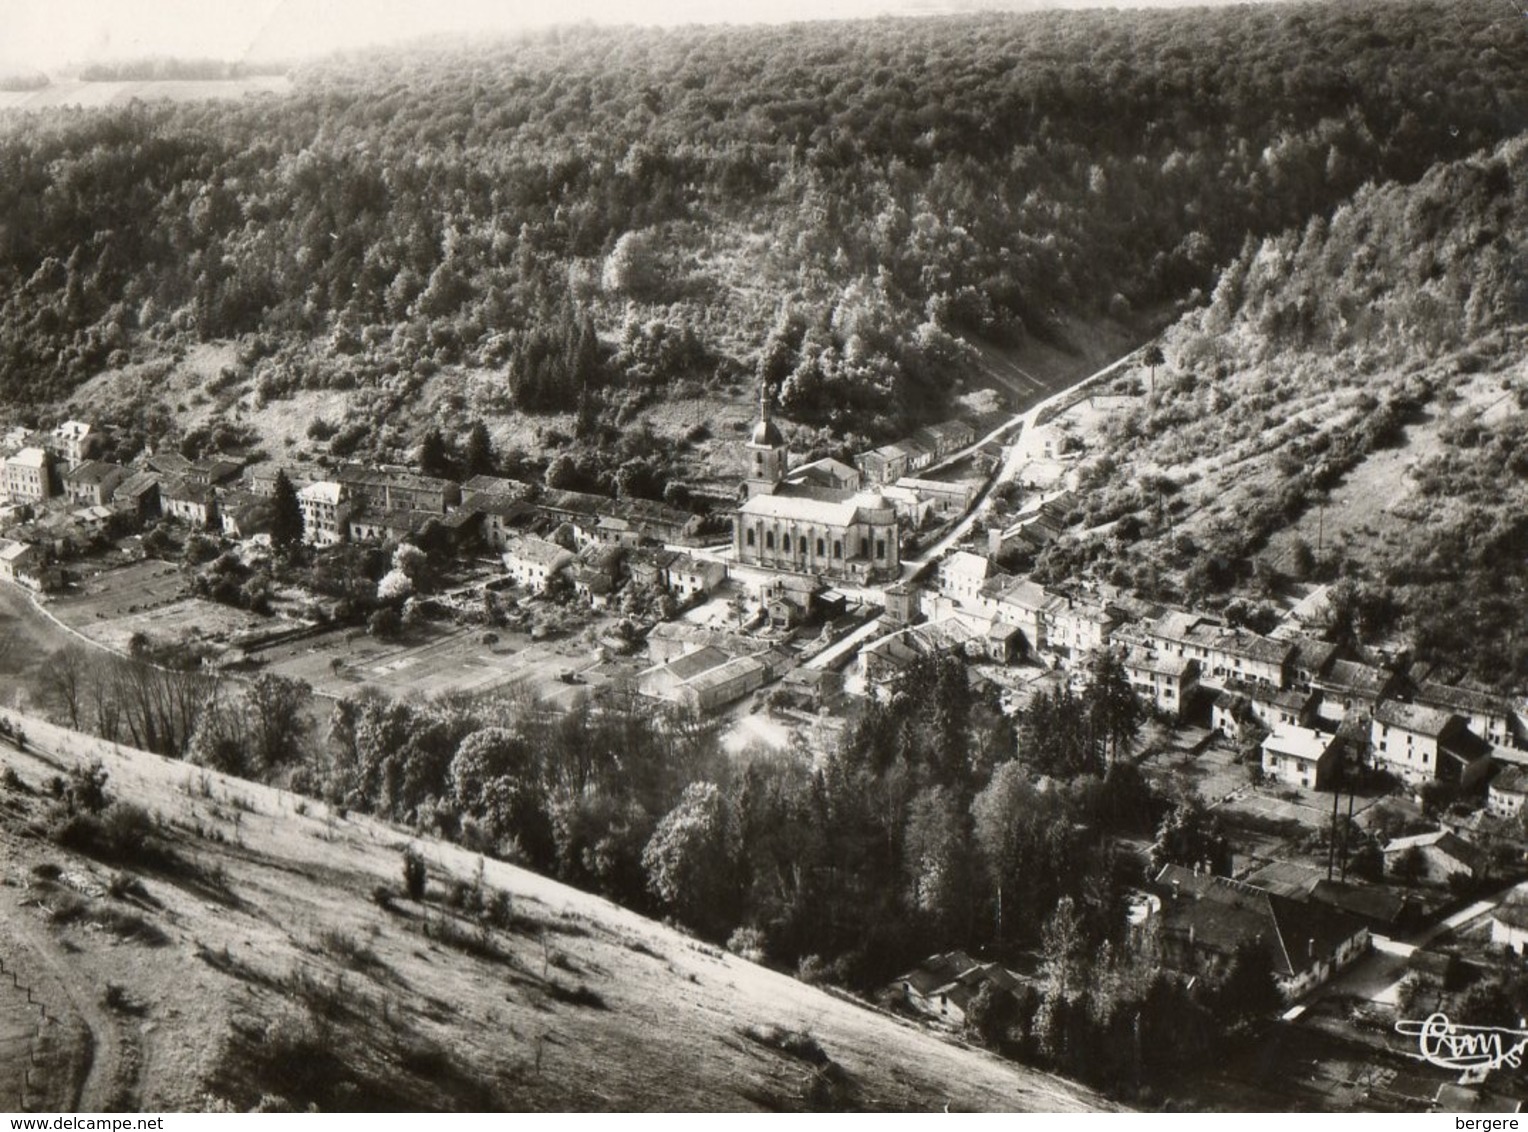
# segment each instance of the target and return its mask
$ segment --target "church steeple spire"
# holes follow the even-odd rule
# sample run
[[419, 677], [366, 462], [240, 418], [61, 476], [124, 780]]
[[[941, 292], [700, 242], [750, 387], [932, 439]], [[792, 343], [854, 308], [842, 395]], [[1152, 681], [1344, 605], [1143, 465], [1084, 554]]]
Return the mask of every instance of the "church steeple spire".
[[787, 444], [781, 431], [771, 418], [771, 397], [767, 380], [761, 375], [759, 386], [759, 418], [751, 433], [745, 454], [747, 470], [744, 489], [746, 495], [772, 494], [783, 479], [787, 468]]

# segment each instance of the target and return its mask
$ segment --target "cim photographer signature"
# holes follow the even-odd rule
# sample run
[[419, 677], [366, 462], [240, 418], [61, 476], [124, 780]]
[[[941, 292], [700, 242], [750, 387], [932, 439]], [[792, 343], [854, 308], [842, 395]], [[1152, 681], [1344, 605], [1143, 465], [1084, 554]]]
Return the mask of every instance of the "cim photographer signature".
[[1417, 1038], [1421, 1059], [1441, 1068], [1452, 1070], [1492, 1071], [1503, 1068], [1517, 1069], [1522, 1066], [1528, 1046], [1528, 1030], [1455, 1024], [1442, 1012], [1435, 1012], [1423, 1021], [1396, 1021], [1395, 1029], [1400, 1034]]

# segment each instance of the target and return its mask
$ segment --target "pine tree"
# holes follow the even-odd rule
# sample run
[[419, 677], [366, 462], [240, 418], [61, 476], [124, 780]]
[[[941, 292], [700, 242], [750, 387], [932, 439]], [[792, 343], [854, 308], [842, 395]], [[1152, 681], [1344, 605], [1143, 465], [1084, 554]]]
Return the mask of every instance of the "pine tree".
[[273, 510], [271, 522], [271, 537], [273, 546], [279, 549], [289, 549], [300, 544], [303, 540], [305, 525], [296, 490], [283, 470], [278, 470], [273, 489]]
[[421, 473], [427, 476], [444, 477], [449, 475], [449, 461], [444, 441], [438, 428], [432, 426], [425, 435], [419, 449], [418, 461]]
[[471, 475], [490, 475], [495, 472], [497, 463], [490, 436], [486, 427], [480, 420], [473, 424], [467, 439], [464, 456], [467, 472]]

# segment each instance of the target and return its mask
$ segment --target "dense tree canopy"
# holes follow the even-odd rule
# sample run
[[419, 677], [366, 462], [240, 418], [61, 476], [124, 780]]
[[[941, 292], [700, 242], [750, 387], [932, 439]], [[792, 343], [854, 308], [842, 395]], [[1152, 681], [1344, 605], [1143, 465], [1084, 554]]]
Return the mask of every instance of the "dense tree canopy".
[[504, 375], [510, 406], [574, 409], [606, 388], [767, 367], [792, 415], [837, 426], [888, 430], [939, 407], [961, 355], [953, 337], [1061, 339], [1062, 315], [1147, 309], [1205, 287], [1246, 238], [1301, 224], [1371, 180], [1415, 180], [1433, 161], [1464, 155], [1525, 126], [1521, 19], [1494, 0], [1369, 2], [1211, 11], [1069, 12], [742, 29], [560, 30], [497, 43], [349, 57], [308, 67], [289, 96], [250, 103], [163, 105], [18, 116], [0, 138], [0, 399], [31, 399], [68, 390], [107, 364], [154, 353], [171, 341], [259, 335], [245, 356], [269, 396], [306, 384], [368, 386], [442, 365], [475, 364]]

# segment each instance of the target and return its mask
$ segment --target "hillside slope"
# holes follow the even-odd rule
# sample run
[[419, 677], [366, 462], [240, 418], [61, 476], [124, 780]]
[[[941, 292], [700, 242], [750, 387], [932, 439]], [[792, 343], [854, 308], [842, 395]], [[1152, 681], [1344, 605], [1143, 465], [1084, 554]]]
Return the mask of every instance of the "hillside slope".
[[[409, 837], [377, 821], [336, 814], [292, 795], [83, 737], [26, 718], [27, 752], [0, 741], [0, 959], [46, 998], [59, 1035], [44, 1051], [47, 1102], [59, 1107], [178, 1109], [284, 1101], [300, 1107], [410, 1109], [877, 1109], [1078, 1110], [1111, 1106], [1081, 1087], [999, 1060], [716, 950], [595, 897], [445, 844], [417, 842], [429, 868], [424, 904], [402, 895], [400, 861]], [[110, 866], [46, 840], [48, 779], [96, 755], [104, 761], [109, 795], [152, 811], [156, 828], [136, 853], [142, 888], [113, 882]], [[476, 876], [481, 892], [510, 894], [494, 928], [481, 927], [450, 906], [450, 890], [468, 891]], [[0, 1041], [29, 1006], [0, 995]], [[119, 805], [106, 811], [107, 827], [132, 824]], [[384, 910], [371, 896], [380, 884], [397, 893]]]
[[1513, 683], [1528, 678], [1524, 560], [1528, 555], [1528, 464], [1521, 453], [1528, 436], [1528, 281], [1528, 139], [1517, 139], [1491, 153], [1437, 166], [1415, 185], [1368, 186], [1330, 216], [1248, 247], [1224, 272], [1210, 303], [1182, 319], [1163, 338], [1166, 365], [1125, 378], [1105, 424], [1092, 428], [1078, 518], [1086, 533], [1059, 546], [1043, 565], [1063, 575], [1088, 564], [1099, 574], [1155, 595], [1216, 604], [1231, 595], [1269, 597], [1283, 581], [1351, 579], [1341, 632], [1403, 648], [1491, 681]]

